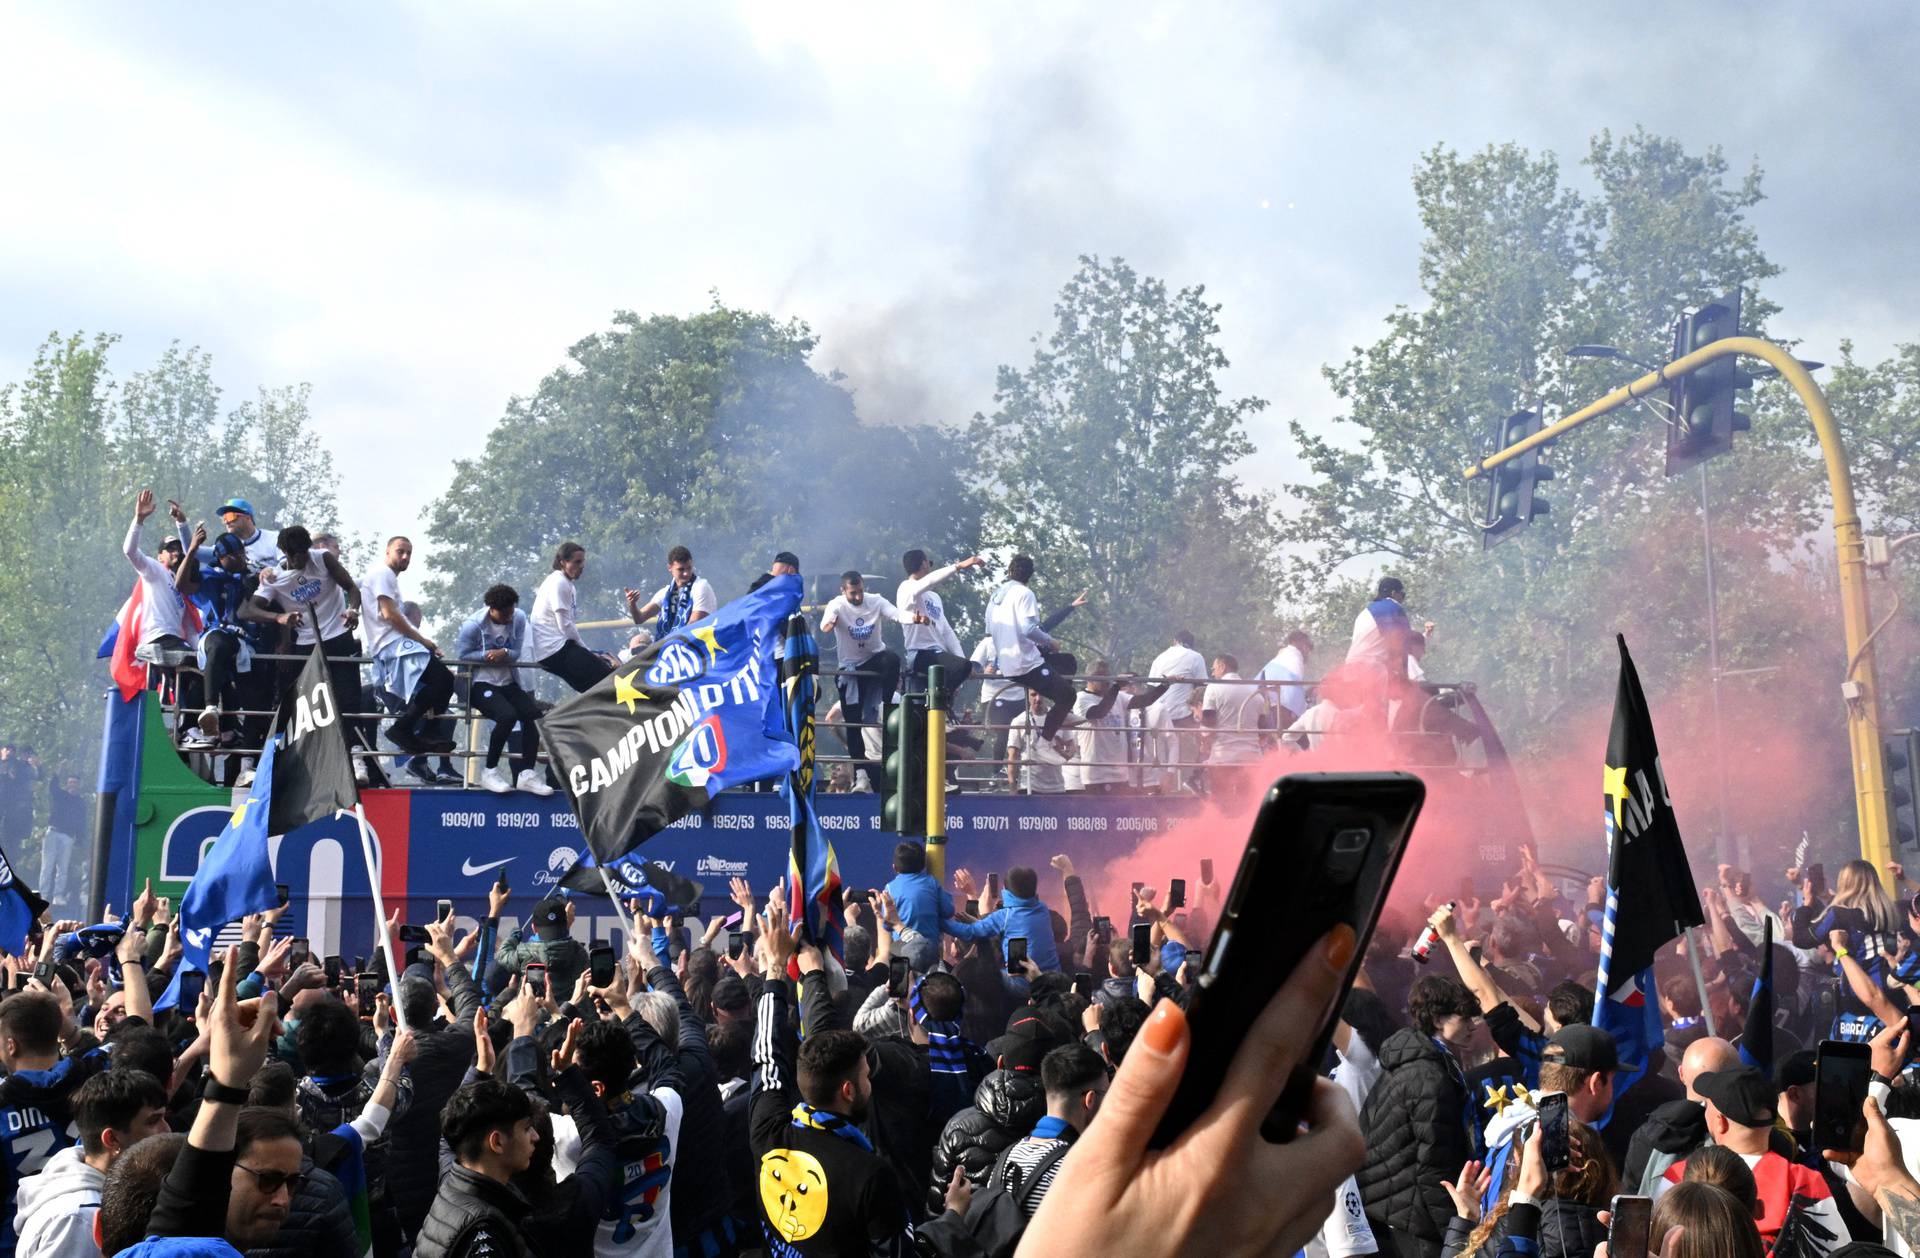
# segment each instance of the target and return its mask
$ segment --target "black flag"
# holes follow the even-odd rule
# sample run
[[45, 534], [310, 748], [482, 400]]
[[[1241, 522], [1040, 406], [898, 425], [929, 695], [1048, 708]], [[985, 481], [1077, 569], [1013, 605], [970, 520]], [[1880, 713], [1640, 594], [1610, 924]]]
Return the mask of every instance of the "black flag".
[[613, 866], [638, 845], [689, 812], [707, 807], [713, 794], [731, 785], [766, 779], [791, 770], [799, 755], [781, 720], [774, 651], [781, 623], [798, 608], [802, 588], [798, 576], [782, 576], [719, 609], [718, 613], [659, 639], [591, 688], [557, 706], [538, 724], [542, 742], [577, 816], [583, 838], [599, 864]]
[[285, 834], [305, 824], [354, 809], [359, 798], [340, 713], [321, 644], [316, 640], [289, 704], [283, 706], [282, 745], [273, 762], [268, 833]]
[[1610, 973], [1617, 982], [1652, 966], [1656, 952], [1691, 926], [1704, 925], [1704, 917], [1663, 774], [1647, 702], [1623, 637], [1618, 637], [1621, 665], [1604, 775], [1605, 802], [1611, 819], [1608, 889], [1618, 896], [1618, 911], [1613, 930]]

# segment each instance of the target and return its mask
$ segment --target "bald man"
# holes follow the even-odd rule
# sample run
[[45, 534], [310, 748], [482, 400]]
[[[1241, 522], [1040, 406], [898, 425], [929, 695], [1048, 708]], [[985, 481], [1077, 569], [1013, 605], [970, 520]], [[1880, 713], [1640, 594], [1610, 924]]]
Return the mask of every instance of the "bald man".
[[[1633, 1126], [1621, 1126], [1634, 1120], [1617, 1108], [1606, 1129], [1609, 1133], [1618, 1128], [1630, 1137], [1622, 1167], [1623, 1191], [1649, 1196], [1668, 1168], [1709, 1142], [1704, 1100], [1694, 1089], [1693, 1084], [1703, 1074], [1736, 1069], [1741, 1065], [1736, 1048], [1724, 1038], [1706, 1035], [1687, 1046], [1678, 1066], [1679, 1085], [1685, 1089], [1685, 1096], [1659, 1105]], [[1637, 1092], [1652, 1080], [1643, 1080], [1632, 1091]]]

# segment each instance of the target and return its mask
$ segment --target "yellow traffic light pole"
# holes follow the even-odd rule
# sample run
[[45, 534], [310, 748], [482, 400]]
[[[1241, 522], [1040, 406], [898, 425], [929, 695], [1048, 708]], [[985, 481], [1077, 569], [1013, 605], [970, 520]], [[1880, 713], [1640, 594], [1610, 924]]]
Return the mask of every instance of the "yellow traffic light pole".
[[1472, 479], [1580, 425], [1640, 400], [1713, 361], [1744, 354], [1773, 366], [1793, 388], [1808, 412], [1825, 460], [1832, 498], [1844, 628], [1849, 665], [1843, 681], [1862, 855], [1886, 879], [1886, 867], [1893, 859], [1889, 799], [1879, 733], [1879, 688], [1872, 639], [1865, 546], [1843, 440], [1823, 394], [1805, 367], [1785, 349], [1754, 337], [1740, 336], [1713, 341], [1622, 387], [1523, 440], [1464, 469], [1465, 479]]

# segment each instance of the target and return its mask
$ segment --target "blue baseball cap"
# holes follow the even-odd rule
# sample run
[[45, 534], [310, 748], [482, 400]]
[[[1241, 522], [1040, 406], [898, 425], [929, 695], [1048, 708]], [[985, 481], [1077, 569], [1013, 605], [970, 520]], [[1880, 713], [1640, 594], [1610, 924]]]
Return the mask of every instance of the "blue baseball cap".
[[228, 500], [218, 508], [216, 514], [224, 514], [228, 512], [236, 512], [246, 515], [251, 519], [255, 517], [254, 509], [249, 500], [235, 497]]

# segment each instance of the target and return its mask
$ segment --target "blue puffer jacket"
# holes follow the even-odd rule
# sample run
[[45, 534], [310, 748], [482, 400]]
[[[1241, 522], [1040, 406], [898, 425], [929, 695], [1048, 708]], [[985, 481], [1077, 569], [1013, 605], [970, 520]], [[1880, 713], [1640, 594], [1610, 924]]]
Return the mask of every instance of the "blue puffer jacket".
[[1007, 938], [1025, 937], [1030, 959], [1044, 971], [1059, 971], [1061, 966], [1053, 931], [1052, 913], [1044, 903], [1036, 898], [1026, 898], [1008, 891], [1002, 895], [1003, 906], [975, 922], [945, 921], [942, 928], [947, 934], [975, 941], [994, 936], [1001, 937], [1004, 960]]

